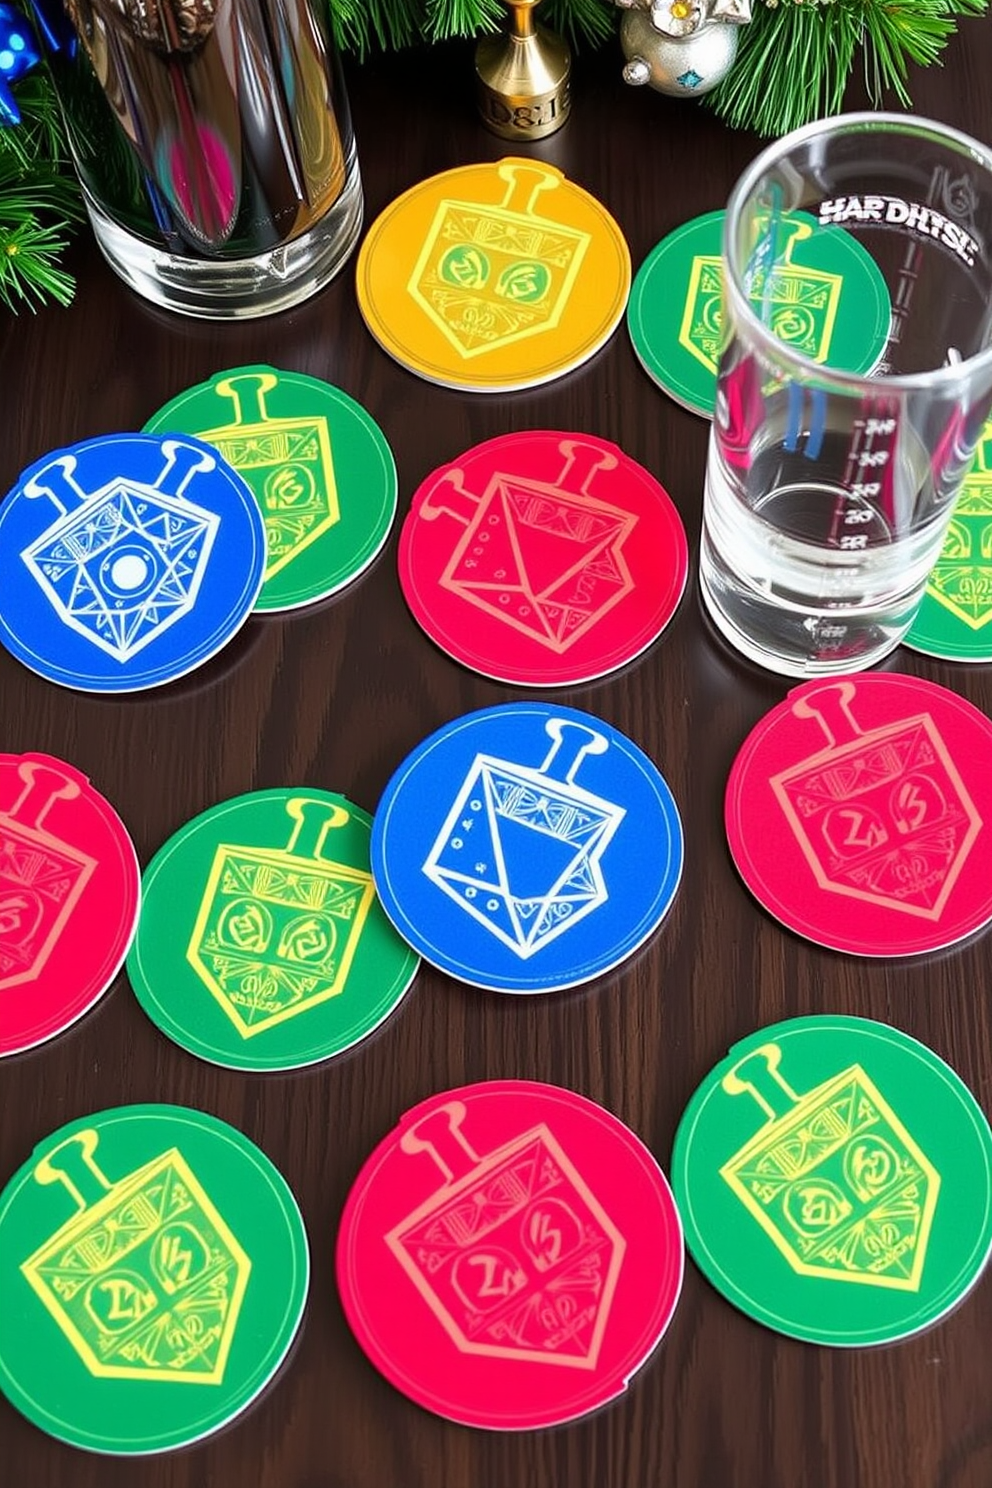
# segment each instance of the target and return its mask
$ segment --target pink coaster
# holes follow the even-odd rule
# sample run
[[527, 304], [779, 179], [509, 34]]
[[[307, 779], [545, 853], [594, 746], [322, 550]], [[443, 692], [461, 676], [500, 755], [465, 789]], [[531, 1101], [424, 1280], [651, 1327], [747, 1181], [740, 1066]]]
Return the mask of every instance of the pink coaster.
[[119, 817], [79, 771], [59, 760], [40, 754], [0, 755], [0, 1055], [20, 1052], [57, 1035], [84, 1014], [109, 986], [123, 962], [136, 925], [140, 892], [139, 867], [132, 843]]
[[432, 639], [452, 657], [484, 675], [513, 684], [550, 687], [592, 680], [628, 663], [654, 641], [672, 617], [685, 588], [688, 560], [687, 542], [679, 514], [661, 483], [614, 445], [590, 435], [539, 431], [504, 435], [470, 449], [455, 462], [432, 473], [417, 490], [401, 534], [398, 559], [400, 582], [414, 617]]
[[397, 1388], [428, 1410], [467, 1425], [495, 1429], [532, 1429], [568, 1421], [614, 1400], [651, 1353], [669, 1323], [681, 1288], [684, 1255], [681, 1225], [668, 1184], [648, 1150], [618, 1119], [590, 1100], [558, 1087], [523, 1080], [475, 1084], [433, 1096], [407, 1113], [364, 1164], [345, 1206], [337, 1243], [337, 1276], [344, 1308], [355, 1335], [372, 1362]]
[[992, 916], [992, 721], [950, 690], [911, 677], [875, 674], [803, 684], [760, 721], [747, 739], [731, 770], [725, 800], [726, 831], [733, 860], [752, 894], [784, 925], [818, 944], [841, 951], [880, 957], [918, 954], [948, 946], [984, 926]]

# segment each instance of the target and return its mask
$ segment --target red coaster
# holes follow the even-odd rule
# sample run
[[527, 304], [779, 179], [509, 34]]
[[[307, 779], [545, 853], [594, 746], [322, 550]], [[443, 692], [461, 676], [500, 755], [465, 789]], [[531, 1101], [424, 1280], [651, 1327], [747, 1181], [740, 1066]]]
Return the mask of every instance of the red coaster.
[[139, 865], [127, 831], [113, 809], [80, 772], [59, 760], [42, 754], [0, 755], [0, 1055], [20, 1052], [57, 1035], [81, 1017], [110, 985], [123, 962], [136, 925], [140, 892]]
[[992, 721], [953, 692], [916, 678], [882, 674], [811, 682], [796, 688], [751, 731], [732, 768], [724, 802], [729, 851], [747, 886], [763, 906], [789, 928], [822, 946], [866, 956], [905, 956], [944, 948], [984, 926], [992, 917]]
[[374, 1151], [358, 1176], [344, 1210], [337, 1245], [337, 1279], [348, 1320], [368, 1358], [397, 1388], [430, 1411], [467, 1425], [496, 1429], [532, 1429], [572, 1420], [618, 1397], [659, 1341], [675, 1309], [683, 1273], [682, 1228], [668, 1184], [648, 1150], [620, 1121], [598, 1105], [565, 1089], [524, 1080], [482, 1083], [435, 1095], [409, 1112]]
[[653, 642], [671, 619], [685, 588], [688, 560], [686, 536], [677, 510], [658, 480], [614, 445], [591, 435], [539, 431], [504, 435], [472, 448], [453, 463], [431, 473], [416, 492], [401, 533], [398, 559], [400, 582], [415, 619], [444, 652], [483, 675], [512, 684], [551, 687], [593, 680], [630, 662]]

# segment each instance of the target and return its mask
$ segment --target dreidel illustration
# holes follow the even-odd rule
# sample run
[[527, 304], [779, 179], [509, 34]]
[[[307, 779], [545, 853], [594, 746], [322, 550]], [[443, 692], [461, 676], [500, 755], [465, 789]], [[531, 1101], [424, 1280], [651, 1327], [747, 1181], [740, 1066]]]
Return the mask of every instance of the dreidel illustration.
[[76, 479], [77, 459], [72, 453], [61, 454], [33, 475], [23, 488], [25, 496], [50, 500], [60, 513], [58, 519], [20, 553], [23, 561], [65, 625], [122, 664], [127, 662], [194, 608], [221, 520], [215, 513], [195, 504], [184, 494], [199, 474], [216, 468], [213, 455], [177, 440], [164, 440], [161, 447], [165, 462], [154, 486], [119, 474], [90, 492], [83, 489]]
[[20, 758], [15, 771], [21, 788], [15, 799], [0, 811], [0, 991], [36, 979], [42, 972], [98, 863], [96, 859], [55, 835], [43, 823], [55, 801], [76, 799], [80, 793], [80, 778], [67, 768], [39, 758]]
[[856, 684], [846, 681], [818, 686], [793, 703], [795, 717], [812, 721], [826, 742], [818, 751], [770, 779], [770, 784], [820, 888], [841, 894], [937, 922], [983, 824], [931, 715], [923, 713], [863, 732], [855, 718]]
[[591, 238], [590, 234], [539, 215], [534, 207], [540, 194], [557, 189], [563, 178], [558, 170], [535, 162], [513, 159], [501, 161], [497, 171], [506, 188], [500, 202], [441, 200], [407, 287], [412, 298], [465, 360], [539, 334], [559, 325]]
[[976, 634], [992, 624], [992, 424], [987, 424], [959, 494], [941, 554], [928, 579], [927, 593]]
[[542, 1123], [480, 1157], [461, 1130], [469, 1118], [463, 1101], [450, 1101], [416, 1121], [401, 1137], [400, 1147], [411, 1161], [433, 1160], [443, 1184], [387, 1234], [386, 1242], [459, 1353], [595, 1370], [627, 1243], [547, 1125]]
[[626, 813], [624, 808], [582, 788], [574, 779], [587, 755], [604, 754], [610, 743], [597, 731], [567, 719], [552, 717], [544, 725], [552, 744], [539, 768], [483, 754], [477, 754], [422, 868], [431, 881], [521, 959], [527, 959], [564, 934], [606, 902], [609, 896], [600, 861]]
[[737, 1063], [723, 1078], [722, 1087], [730, 1097], [748, 1096], [758, 1105], [763, 1121], [743, 1147], [720, 1168], [721, 1177], [799, 1275], [915, 1292], [919, 1288], [940, 1185], [939, 1175], [864, 1069], [855, 1063], [804, 1094], [797, 1094], [781, 1073], [782, 1049], [774, 1043], [760, 1047]]
[[374, 894], [371, 872], [323, 856], [329, 834], [350, 820], [346, 807], [303, 796], [290, 799], [285, 808], [292, 824], [285, 849], [221, 843], [216, 850], [186, 954], [188, 962], [244, 1039], [253, 1037], [343, 993]]
[[169, 1381], [186, 1384], [221, 1384], [251, 1268], [249, 1260], [181, 1153], [173, 1147], [114, 1182], [106, 1177], [97, 1163], [98, 1132], [89, 1128], [75, 1133], [44, 1154], [33, 1174], [39, 1184], [61, 1183], [74, 1214], [20, 1266], [23, 1274], [86, 1369], [96, 1378]]
[[441, 586], [557, 654], [564, 654], [634, 587], [622, 548], [637, 522], [637, 516], [589, 494], [597, 472], [616, 468], [616, 457], [600, 448], [571, 440], [560, 440], [563, 469], [554, 483], [526, 478], [509, 471], [494, 472], [481, 495], [466, 488], [462, 471], [453, 467], [419, 507], [419, 518], [430, 521], [447, 516], [461, 527], [440, 579]]
[[247, 481], [259, 502], [266, 531], [266, 582], [282, 570], [341, 519], [329, 426], [324, 415], [269, 416], [265, 396], [278, 385], [278, 377], [269, 371], [235, 373], [216, 382], [216, 394], [234, 404], [230, 423], [203, 431], [199, 436], [213, 446]]
[[[818, 363], [827, 362], [843, 285], [843, 275], [794, 264], [791, 259], [797, 245], [809, 239], [817, 230], [812, 223], [776, 213], [771, 229], [770, 251], [759, 255], [750, 276], [749, 299], [764, 323], [770, 327], [778, 338]], [[693, 256], [679, 334], [679, 344], [711, 373], [717, 374], [723, 341], [723, 261], [719, 254]]]

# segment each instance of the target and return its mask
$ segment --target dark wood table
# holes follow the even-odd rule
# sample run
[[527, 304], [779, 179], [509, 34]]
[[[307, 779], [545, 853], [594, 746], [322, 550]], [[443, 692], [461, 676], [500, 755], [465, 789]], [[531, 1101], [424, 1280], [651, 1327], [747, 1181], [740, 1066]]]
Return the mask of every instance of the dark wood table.
[[[330, 380], [364, 404], [386, 432], [399, 465], [401, 517], [422, 477], [481, 439], [528, 427], [591, 432], [614, 441], [665, 482], [689, 531], [693, 577], [674, 623], [637, 663], [601, 681], [551, 694], [623, 729], [660, 765], [680, 806], [688, 841], [683, 882], [663, 928], [619, 971], [572, 992], [526, 999], [479, 993], [423, 966], [401, 1009], [352, 1053], [295, 1074], [246, 1074], [215, 1068], [174, 1047], [143, 1014], [122, 973], [99, 1005], [62, 1038], [0, 1064], [0, 1183], [58, 1126], [95, 1110], [135, 1102], [173, 1102], [203, 1109], [244, 1130], [278, 1166], [298, 1196], [312, 1245], [312, 1288], [299, 1339], [269, 1389], [228, 1429], [196, 1447], [135, 1462], [89, 1455], [49, 1439], [0, 1398], [0, 1479], [11, 1488], [241, 1488], [915, 1488], [990, 1488], [992, 1472], [992, 1286], [983, 1282], [945, 1322], [899, 1346], [844, 1352], [788, 1341], [731, 1308], [688, 1260], [681, 1300], [665, 1339], [616, 1405], [564, 1429], [495, 1435], [450, 1425], [415, 1406], [378, 1375], [352, 1338], [336, 1294], [332, 1254], [343, 1201], [364, 1158], [409, 1107], [434, 1092], [479, 1079], [518, 1077], [560, 1083], [599, 1101], [630, 1125], [667, 1169], [678, 1118], [698, 1081], [736, 1039], [775, 1019], [828, 1011], [886, 1020], [924, 1041], [958, 1070], [987, 1109], [992, 1099], [989, 936], [936, 955], [890, 963], [832, 954], [787, 933], [751, 900], [727, 856], [721, 798], [730, 763], [749, 729], [788, 689], [730, 654], [703, 619], [694, 578], [707, 426], [662, 396], [639, 367], [623, 326], [588, 365], [552, 385], [510, 396], [468, 396], [431, 386], [394, 365], [363, 328], [350, 269], [306, 306], [244, 326], [189, 322], [149, 308], [119, 285], [84, 233], [72, 259], [80, 285], [72, 308], [0, 318], [0, 490], [45, 450], [107, 431], [136, 429], [170, 396], [226, 366], [263, 361]], [[116, 805], [144, 863], [185, 820], [220, 800], [252, 789], [297, 784], [335, 789], [372, 811], [393, 769], [426, 734], [464, 712], [520, 695], [463, 669], [436, 650], [409, 616], [396, 580], [396, 531], [372, 569], [333, 602], [251, 622], [228, 649], [183, 682], [124, 698], [89, 697], [49, 685], [0, 651], [0, 750], [50, 752], [75, 764]], [[626, 233], [635, 267], [665, 232], [720, 205], [759, 142], [726, 129], [702, 108], [622, 86], [618, 48], [578, 64], [571, 121], [534, 150], [606, 203]], [[507, 153], [474, 115], [470, 50], [458, 44], [348, 67], [369, 222], [403, 189], [438, 170]], [[990, 138], [991, 25], [973, 20], [947, 50], [945, 65], [911, 76], [916, 110]], [[886, 668], [936, 680], [992, 713], [992, 673], [987, 666], [944, 665], [900, 649]]]

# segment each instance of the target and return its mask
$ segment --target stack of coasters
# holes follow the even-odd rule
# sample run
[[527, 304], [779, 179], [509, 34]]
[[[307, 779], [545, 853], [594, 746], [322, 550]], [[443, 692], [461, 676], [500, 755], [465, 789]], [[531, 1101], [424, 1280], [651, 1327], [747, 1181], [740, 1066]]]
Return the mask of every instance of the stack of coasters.
[[366, 569], [386, 542], [397, 508], [397, 479], [394, 458], [382, 431], [364, 408], [339, 389], [315, 378], [262, 365], [233, 368], [181, 393], [157, 411], [145, 426], [149, 433], [183, 432], [207, 442], [244, 478], [257, 500], [265, 525], [267, 552], [263, 585], [254, 607], [259, 612], [289, 610], [333, 595]]
[[539, 702], [500, 705], [464, 716], [438, 730], [412, 752], [389, 781], [373, 820], [371, 858], [377, 892], [396, 929], [427, 961], [472, 986], [511, 993], [542, 993], [578, 985], [612, 969], [634, 952], [660, 923], [674, 898], [683, 866], [683, 836], [678, 810], [662, 774], [635, 744], [609, 725], [577, 710]]
[[84, 691], [110, 693], [142, 690], [180, 678], [213, 657], [244, 623], [258, 595], [265, 563], [265, 534], [258, 507], [246, 483], [209, 448], [195, 439], [119, 433], [91, 439], [46, 456], [29, 468], [0, 506], [0, 642], [31, 670], [54, 682]]
[[738, 1044], [701, 1084], [686, 1109], [675, 1138], [671, 1174], [691, 1254], [706, 1276], [727, 1299], [762, 1324], [796, 1338], [837, 1346], [861, 1346], [894, 1342], [933, 1324], [952, 1310], [979, 1278], [992, 1249], [992, 1134], [985, 1116], [960, 1078], [928, 1048], [890, 1026], [854, 1017], [804, 1017], [761, 1029]]
[[[842, 227], [819, 224], [805, 213], [782, 213], [776, 223], [775, 257], [770, 271], [754, 274], [751, 299], [757, 313], [788, 346], [817, 362], [855, 373], [867, 373], [877, 365], [887, 341], [891, 320], [891, 303], [885, 279], [871, 255]], [[714, 412], [723, 320], [722, 211], [714, 211], [687, 222], [663, 239], [648, 255], [634, 279], [626, 320], [635, 354], [654, 381], [676, 402], [708, 419]]]
[[667, 1182], [647, 1148], [616, 1117], [586, 1098], [557, 1087], [525, 1081], [494, 1081], [439, 1093], [411, 1110], [371, 1154], [353, 1186], [343, 1213], [337, 1244], [337, 1280], [348, 1321], [371, 1362], [403, 1393], [430, 1411], [461, 1424], [490, 1429], [526, 1430], [570, 1421], [616, 1399], [652, 1353], [671, 1320], [681, 1288], [684, 1261], [681, 1224]]
[[141, 1005], [160, 1029], [183, 1048], [213, 1063], [241, 1069], [292, 1069], [320, 1061], [348, 1049], [376, 1028], [396, 1008], [415, 976], [419, 958], [393, 930], [376, 899], [369, 861], [370, 817], [344, 797], [324, 791], [282, 788], [243, 795], [211, 808], [188, 823], [157, 852], [143, 875], [143, 910], [128, 964], [128, 974]]
[[732, 767], [724, 800], [728, 845], [739, 873], [758, 901], [786, 926], [815, 943], [844, 952], [881, 957], [919, 954], [949, 946], [985, 926], [992, 918], [992, 721], [955, 693], [917, 678], [875, 673], [802, 685], [762, 719], [747, 739]]
[[117, 813], [80, 772], [56, 758], [40, 754], [0, 755], [0, 1056], [21, 1052], [57, 1035], [88, 1011], [111, 985], [127, 953], [138, 917], [140, 894], [139, 867], [133, 844]]
[[293, 1194], [266, 1156], [236, 1129], [204, 1113], [168, 1105], [135, 1105], [100, 1112], [65, 1126], [42, 1142], [0, 1196], [0, 1387], [15, 1407], [46, 1432], [75, 1446], [111, 1454], [138, 1455], [190, 1444], [225, 1426], [256, 1398], [282, 1363], [301, 1321], [309, 1282], [309, 1253], [304, 1225]]
[[672, 617], [685, 588], [689, 550], [679, 514], [661, 484], [614, 445], [593, 436], [537, 431], [504, 435], [470, 449], [451, 464], [434, 471], [418, 488], [401, 533], [398, 559], [400, 582], [411, 611], [429, 636], [452, 657], [486, 676], [520, 685], [557, 686], [598, 678], [632, 660], [656, 639]]
[[903, 644], [918, 651], [944, 659], [975, 662], [992, 661], [992, 421], [986, 424], [956, 503], [942, 551], [929, 577], [920, 608]]
[[384, 349], [402, 365], [428, 381], [465, 391], [502, 392], [543, 384], [583, 364], [608, 340], [624, 312], [630, 287], [630, 256], [619, 226], [601, 204], [553, 167], [536, 160], [509, 157], [498, 162], [463, 166], [421, 181], [394, 201], [372, 225], [361, 247], [355, 272], [358, 303], [369, 330]]

